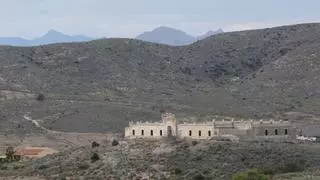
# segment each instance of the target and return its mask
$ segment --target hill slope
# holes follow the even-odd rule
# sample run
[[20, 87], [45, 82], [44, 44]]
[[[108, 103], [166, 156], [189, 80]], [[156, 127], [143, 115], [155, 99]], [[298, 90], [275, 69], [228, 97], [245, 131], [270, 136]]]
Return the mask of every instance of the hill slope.
[[[206, 116], [214, 114], [220, 114], [245, 117], [286, 117], [293, 114], [303, 114], [315, 119], [318, 115], [319, 104], [320, 64], [319, 60], [320, 24], [303, 24], [268, 29], [227, 33], [210, 37], [187, 46], [174, 47], [129, 39], [107, 39], [81, 43], [54, 44], [46, 46], [30, 47], [0, 47], [0, 87], [3, 91], [1, 105], [4, 110], [2, 114], [4, 123], [2, 128], [14, 127], [21, 123], [21, 118], [24, 113], [31, 112], [32, 117], [44, 120], [44, 125], [49, 128], [68, 131], [89, 131], [122, 130], [129, 120], [141, 119], [146, 120], [150, 118], [159, 119], [159, 110], [168, 109], [181, 116], [191, 115], [198, 116]], [[34, 96], [41, 92], [47, 97], [43, 102], [34, 101]], [[6, 92], [12, 93], [10, 97]], [[27, 123], [23, 125], [29, 128]]]
[[197, 37], [197, 40], [202, 40], [211, 36], [223, 33], [225, 32], [220, 28], [218, 30], [214, 31], [211, 30], [209, 31], [205, 34]]
[[[132, 142], [121, 142], [122, 146], [112, 146], [104, 143], [98, 148], [93, 148], [86, 146], [75, 148], [56, 154], [51, 155], [38, 159], [33, 159], [9, 165], [5, 164], [1, 167], [7, 167], [0, 170], [0, 176], [43, 176], [47, 179], [55, 179], [65, 177], [70, 177], [80, 179], [110, 179], [110, 177], [121, 179], [132, 179], [134, 173], [139, 178], [148, 175], [152, 179], [206, 179], [200, 177], [205, 177], [208, 179], [231, 179], [233, 174], [239, 172], [255, 167], [269, 174], [273, 173], [278, 174], [304, 171], [304, 174], [308, 174], [319, 175], [320, 159], [319, 151], [320, 149], [319, 145], [305, 145], [290, 143], [246, 142], [235, 143], [225, 142], [206, 141], [195, 144], [188, 141], [164, 142], [136, 141]], [[100, 158], [96, 161], [91, 161], [92, 153], [97, 153]], [[292, 179], [293, 174], [290, 175], [288, 179]]]

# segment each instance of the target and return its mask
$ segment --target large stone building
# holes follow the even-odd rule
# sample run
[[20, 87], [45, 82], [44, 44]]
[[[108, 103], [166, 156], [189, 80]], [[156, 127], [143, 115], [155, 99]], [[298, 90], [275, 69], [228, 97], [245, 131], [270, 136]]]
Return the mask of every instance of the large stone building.
[[215, 137], [228, 136], [232, 136], [241, 139], [291, 139], [296, 137], [295, 129], [290, 122], [286, 121], [262, 120], [250, 120], [246, 121], [242, 120], [213, 120], [209, 122], [199, 123], [179, 123], [174, 114], [168, 113], [164, 113], [162, 116], [162, 122], [157, 122], [153, 123], [149, 122], [130, 122], [128, 127], [125, 128], [125, 137], [130, 139], [135, 138], [151, 138], [155, 139], [165, 137], [169, 137], [171, 136], [179, 138], [202, 139], [210, 139]]

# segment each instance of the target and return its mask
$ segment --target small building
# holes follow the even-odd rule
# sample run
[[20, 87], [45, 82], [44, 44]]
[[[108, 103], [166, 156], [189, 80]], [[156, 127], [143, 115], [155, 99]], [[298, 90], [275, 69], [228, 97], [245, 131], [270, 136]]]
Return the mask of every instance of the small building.
[[240, 120], [234, 120], [234, 119], [227, 121], [223, 120], [221, 121], [213, 120], [208, 122], [196, 123], [179, 123], [174, 114], [170, 113], [163, 113], [162, 116], [162, 121], [153, 123], [149, 122], [129, 122], [129, 126], [125, 128], [125, 137], [129, 139], [140, 138], [158, 139], [164, 137], [171, 137], [195, 139], [210, 139], [214, 137], [225, 136], [229, 135], [236, 136], [240, 139], [292, 139], [296, 138], [296, 134], [295, 129], [290, 122], [286, 121], [262, 120], [246, 120], [248, 121]]

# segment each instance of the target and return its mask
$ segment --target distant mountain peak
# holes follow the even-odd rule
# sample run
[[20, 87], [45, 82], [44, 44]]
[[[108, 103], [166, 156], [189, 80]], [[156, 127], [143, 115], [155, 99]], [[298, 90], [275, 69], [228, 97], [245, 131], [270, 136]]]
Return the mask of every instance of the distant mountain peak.
[[224, 31], [220, 28], [215, 31], [210, 30], [205, 34], [201, 36], [197, 37], [192, 36], [181, 30], [162, 25], [150, 31], [145, 32], [137, 36], [136, 39], [156, 43], [171, 45], [187, 45], [192, 43], [198, 40], [204, 39], [210, 36], [215, 35], [223, 32]]
[[163, 44], [174, 45], [185, 45], [194, 42], [195, 38], [192, 36], [180, 30], [165, 26], [160, 26], [150, 31], [148, 31], [141, 34], [136, 37], [136, 39], [137, 39], [150, 42]]
[[66, 36], [66, 35], [56, 30], [52, 29], [50, 29], [47, 33], [42, 36], [42, 37], [49, 36]]
[[92, 38], [86, 36], [80, 35], [72, 36], [64, 34], [56, 30], [52, 29], [51, 29], [41, 36], [37, 38], [30, 40], [23, 39], [18, 37], [2, 38], [0, 38], [0, 45], [4, 45], [23, 46], [33, 46], [49, 44], [56, 43], [78, 42], [82, 42], [92, 40]]
[[182, 33], [186, 35], [191, 36], [189, 35], [185, 32], [182, 31], [178, 29], [173, 28], [166, 26], [160, 26], [156, 28], [151, 31], [145, 32], [148, 33], [153, 33], [151, 32], [156, 33], [162, 32], [169, 33]]
[[220, 34], [225, 32], [220, 28], [214, 31], [212, 30], [210, 30], [205, 34], [201, 36], [199, 36], [198, 35], [197, 40], [201, 40], [209, 37], [215, 35]]
[[47, 34], [62, 34], [62, 33], [53, 29], [52, 29], [48, 31]]
[[161, 30], [173, 30], [180, 31], [177, 29], [166, 26], [160, 26], [156, 28], [152, 31]]
[[220, 28], [214, 31], [212, 30], [210, 30], [205, 34], [212, 34], [223, 33], [224, 31]]

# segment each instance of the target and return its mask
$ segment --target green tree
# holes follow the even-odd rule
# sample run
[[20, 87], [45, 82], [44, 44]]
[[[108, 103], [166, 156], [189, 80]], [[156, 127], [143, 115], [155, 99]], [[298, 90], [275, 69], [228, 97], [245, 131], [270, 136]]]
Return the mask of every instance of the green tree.
[[6, 150], [6, 158], [9, 160], [13, 160], [14, 158], [14, 152], [15, 154], [14, 149], [13, 147], [8, 147]]
[[264, 174], [263, 174], [257, 170], [256, 169], [252, 169], [245, 172], [242, 172], [234, 174], [232, 178], [232, 180], [268, 180], [268, 176], [267, 176]]

